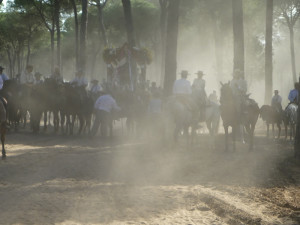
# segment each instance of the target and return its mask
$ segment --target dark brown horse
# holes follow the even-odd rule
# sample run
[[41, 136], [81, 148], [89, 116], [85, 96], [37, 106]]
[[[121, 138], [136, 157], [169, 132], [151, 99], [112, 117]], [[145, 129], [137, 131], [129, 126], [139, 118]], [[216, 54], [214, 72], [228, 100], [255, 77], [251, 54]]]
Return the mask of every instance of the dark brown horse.
[[271, 123], [272, 127], [272, 132], [273, 138], [275, 138], [274, 127], [275, 123], [277, 125], [278, 131], [278, 139], [280, 138], [281, 130], [281, 124], [283, 120], [282, 112], [276, 110], [276, 109], [269, 105], [263, 105], [260, 109], [260, 115], [263, 121], [265, 121], [267, 126], [267, 137], [269, 137], [269, 126]]
[[[225, 84], [220, 83], [222, 84], [221, 91], [220, 104], [221, 115], [225, 132], [225, 146], [226, 152], [228, 149], [228, 131], [229, 127], [232, 127], [233, 149], [236, 150], [235, 144], [237, 131], [239, 131], [240, 125], [242, 128], [242, 134], [245, 127], [248, 135], [249, 145], [249, 150], [253, 150], [253, 145], [254, 133], [255, 127], [258, 119], [259, 113], [259, 108], [257, 104], [254, 100], [249, 98], [249, 96], [236, 96], [233, 93], [229, 82]], [[237, 97], [240, 99], [237, 102]]]

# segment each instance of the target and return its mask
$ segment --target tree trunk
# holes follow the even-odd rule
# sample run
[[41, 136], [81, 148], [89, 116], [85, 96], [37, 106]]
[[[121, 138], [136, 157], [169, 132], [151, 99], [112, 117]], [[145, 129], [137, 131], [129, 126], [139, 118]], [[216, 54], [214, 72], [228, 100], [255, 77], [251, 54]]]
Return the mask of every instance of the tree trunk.
[[232, 4], [233, 22], [233, 30], [234, 50], [233, 68], [234, 70], [238, 69], [244, 72], [244, 38], [243, 17], [243, 5], [242, 0], [232, 0]]
[[9, 50], [10, 49], [6, 49], [7, 54], [9, 63], [9, 74], [10, 78], [13, 78], [13, 74], [14, 76], [13, 72], [11, 54]]
[[173, 0], [169, 2], [167, 24], [166, 46], [165, 68], [164, 90], [164, 95], [168, 96], [172, 94], [172, 88], [174, 83], [176, 79], [177, 63], [177, 50], [178, 30], [179, 8], [179, 6], [180, 0]]
[[265, 49], [265, 104], [269, 104], [271, 100], [272, 96], [273, 82], [272, 75], [273, 71], [272, 46], [272, 42], [273, 26], [273, 0], [267, 0], [266, 13], [266, 29], [265, 44], [266, 42]]
[[219, 24], [220, 22], [218, 17], [214, 12], [210, 12], [211, 14], [213, 26], [214, 45], [215, 49], [216, 69], [217, 76], [219, 79], [220, 80], [222, 79], [223, 71], [223, 35], [220, 30], [220, 26]]
[[88, 0], [82, 0], [82, 13], [81, 18], [80, 35], [80, 68], [83, 70], [87, 69], [86, 68], [86, 44], [87, 28], [88, 16], [87, 12], [88, 8]]
[[163, 85], [164, 81], [165, 64], [165, 60], [166, 40], [166, 29], [167, 11], [167, 5], [168, 1], [166, 0], [159, 0], [160, 6], [160, 39], [161, 37], [160, 44], [160, 51], [161, 57], [160, 55], [161, 60], [160, 61], [161, 65], [160, 80], [160, 85]]
[[[130, 49], [135, 46], [136, 46], [136, 42], [134, 33], [134, 29], [132, 16], [131, 9], [131, 4], [130, 0], [122, 0], [124, 14], [125, 20], [125, 24], [127, 35], [128, 42]], [[128, 59], [130, 79], [131, 84], [131, 89], [132, 91], [135, 90], [135, 87], [137, 79], [137, 65], [131, 54], [129, 54]]]
[[54, 29], [50, 31], [51, 46], [51, 74], [53, 73], [54, 63], [54, 36], [55, 32], [54, 34]]
[[98, 16], [99, 22], [99, 30], [102, 36], [103, 41], [104, 45], [108, 45], [108, 41], [107, 39], [106, 32], [103, 20], [103, 7], [100, 2], [100, 0], [98, 0], [97, 3]]
[[78, 69], [79, 65], [79, 26], [78, 19], [77, 8], [75, 0], [71, 0], [71, 3], [73, 7], [74, 16], [75, 28], [75, 68]]
[[61, 65], [61, 42], [60, 25], [60, 5], [59, 0], [55, 0], [54, 3], [55, 13], [55, 19], [57, 35], [57, 65], [60, 69]]
[[135, 39], [133, 23], [131, 9], [131, 4], [130, 0], [122, 0], [123, 7], [125, 20], [125, 25], [127, 33], [127, 37], [130, 48], [131, 47], [135, 46]]
[[291, 59], [292, 71], [293, 79], [294, 83], [297, 82], [296, 70], [295, 59], [294, 41], [294, 33], [293, 26], [289, 26], [290, 38], [290, 43]]

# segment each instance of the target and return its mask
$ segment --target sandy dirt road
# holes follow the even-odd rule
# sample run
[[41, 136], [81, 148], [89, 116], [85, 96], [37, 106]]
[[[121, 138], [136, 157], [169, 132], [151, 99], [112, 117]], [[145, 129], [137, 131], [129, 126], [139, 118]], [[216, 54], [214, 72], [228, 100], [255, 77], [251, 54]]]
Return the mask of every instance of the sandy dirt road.
[[246, 145], [239, 144], [235, 153], [224, 153], [224, 139], [223, 135], [217, 136], [215, 149], [209, 148], [209, 136], [201, 135], [192, 149], [185, 150], [183, 140], [176, 145], [162, 147], [153, 140], [141, 140], [134, 138], [117, 137], [111, 140], [78, 136], [66, 136], [46, 134], [33, 135], [28, 132], [7, 135], [7, 159], [0, 161], [0, 224], [56, 224], [60, 225], [75, 224], [211, 224], [226, 224], [300, 224], [300, 164], [293, 159], [292, 144], [283, 140], [277, 141], [256, 136], [254, 152], [248, 152]]

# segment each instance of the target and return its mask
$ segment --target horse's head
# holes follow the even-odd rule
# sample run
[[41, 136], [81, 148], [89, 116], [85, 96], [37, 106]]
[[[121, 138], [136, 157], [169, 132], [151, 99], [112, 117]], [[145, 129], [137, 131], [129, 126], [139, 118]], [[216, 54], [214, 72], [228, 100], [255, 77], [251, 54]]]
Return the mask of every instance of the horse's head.
[[235, 101], [234, 100], [234, 98], [232, 90], [230, 86], [230, 82], [224, 84], [221, 82], [220, 81], [221, 86], [220, 93], [220, 103], [223, 104], [227, 102]]

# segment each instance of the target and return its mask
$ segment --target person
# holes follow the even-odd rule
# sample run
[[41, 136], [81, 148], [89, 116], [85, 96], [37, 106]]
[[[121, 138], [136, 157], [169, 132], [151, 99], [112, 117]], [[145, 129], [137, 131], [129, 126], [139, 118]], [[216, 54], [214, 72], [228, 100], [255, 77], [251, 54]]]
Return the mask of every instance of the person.
[[209, 95], [208, 99], [212, 102], [218, 104], [218, 99], [217, 94], [215, 90], [213, 90], [213, 92]]
[[288, 99], [290, 101], [290, 105], [292, 103], [296, 103], [298, 100], [298, 90], [300, 86], [298, 82], [297, 82], [295, 83], [294, 84], [294, 89], [289, 92]]
[[190, 95], [191, 93], [191, 86], [190, 81], [187, 80], [187, 76], [189, 75], [187, 70], [182, 70], [181, 73], [181, 79], [179, 79], [174, 82], [173, 89], [173, 94], [176, 95]]
[[192, 87], [193, 91], [201, 94], [202, 95], [204, 94], [206, 97], [205, 90], [205, 80], [203, 78], [204, 74], [203, 71], [199, 71], [195, 73], [197, 76], [197, 77], [194, 81]]
[[70, 82], [72, 84], [78, 87], [82, 87], [86, 88], [88, 84], [88, 82], [85, 76], [84, 75], [84, 71], [80, 69], [80, 70], [77, 71], [76, 74], [75, 78]]
[[60, 71], [59, 67], [55, 67], [54, 71], [51, 77], [53, 79], [58, 83], [60, 84], [63, 83], [63, 79], [60, 73]]
[[102, 89], [101, 85], [99, 85], [99, 81], [95, 79], [90, 82], [91, 84], [90, 92], [93, 94], [97, 94], [102, 91], [103, 91], [103, 87]]
[[110, 129], [110, 137], [112, 134], [112, 113], [116, 112], [121, 110], [119, 106], [117, 104], [114, 98], [108, 93], [102, 92], [102, 94], [96, 101], [94, 105], [95, 113], [96, 117], [91, 132], [91, 136], [95, 136], [99, 128], [99, 127], [101, 123], [101, 134], [102, 136], [106, 136], [107, 128], [109, 125]]
[[33, 73], [33, 66], [31, 65], [27, 65], [25, 71], [22, 73], [20, 78], [21, 84], [34, 84], [35, 80]]
[[42, 74], [38, 72], [36, 72], [34, 76], [35, 78], [35, 84], [42, 84], [43, 82], [44, 81], [40, 78], [42, 78]]
[[10, 79], [8, 77], [4, 72], [3, 74], [3, 71], [5, 68], [1, 66], [0, 67], [0, 75], [3, 81], [3, 82]]
[[279, 94], [279, 91], [278, 90], [274, 90], [274, 96], [273, 96], [271, 101], [271, 105], [276, 111], [280, 112], [282, 111], [282, 107], [281, 102], [282, 104], [282, 98]]

